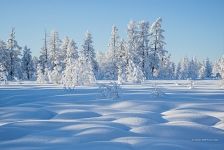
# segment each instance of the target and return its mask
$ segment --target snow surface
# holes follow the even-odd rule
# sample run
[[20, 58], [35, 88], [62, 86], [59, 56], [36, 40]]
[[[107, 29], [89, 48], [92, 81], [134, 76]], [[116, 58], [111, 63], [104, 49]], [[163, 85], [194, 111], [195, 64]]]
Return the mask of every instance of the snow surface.
[[[219, 81], [195, 81], [194, 88], [189, 89], [189, 81], [156, 81], [157, 87], [163, 94], [157, 96], [153, 95], [155, 81], [147, 81], [142, 85], [122, 85], [119, 98], [114, 100], [110, 99], [100, 99], [98, 86], [87, 87], [81, 86], [69, 91], [64, 90], [62, 87], [54, 85], [42, 85], [31, 82], [9, 83], [9, 85], [0, 86], [0, 150], [11, 149], [21, 150], [34, 149], [67, 149], [100, 150], [141, 150], [189, 150], [193, 149], [214, 150], [223, 150], [224, 144], [224, 89], [219, 88]], [[102, 80], [101, 83], [107, 83]]]

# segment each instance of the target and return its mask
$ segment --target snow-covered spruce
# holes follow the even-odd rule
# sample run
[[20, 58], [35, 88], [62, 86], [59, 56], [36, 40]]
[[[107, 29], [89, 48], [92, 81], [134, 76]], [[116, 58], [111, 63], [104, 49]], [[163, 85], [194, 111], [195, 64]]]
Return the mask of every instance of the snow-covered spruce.
[[21, 48], [18, 44], [15, 38], [15, 30], [13, 27], [12, 30], [7, 41], [7, 47], [8, 57], [6, 58], [6, 62], [7, 62], [5, 67], [6, 67], [8, 74], [8, 79], [11, 80], [16, 79], [14, 78], [20, 79], [22, 75], [21, 72], [21, 63], [20, 65], [21, 60], [20, 58], [21, 52]]
[[33, 62], [31, 52], [29, 48], [26, 47], [28, 46], [25, 46], [23, 52], [23, 54], [21, 64], [23, 76], [22, 79], [27, 80], [35, 79], [34, 78], [34, 73], [35, 75], [34, 71], [35, 71]]

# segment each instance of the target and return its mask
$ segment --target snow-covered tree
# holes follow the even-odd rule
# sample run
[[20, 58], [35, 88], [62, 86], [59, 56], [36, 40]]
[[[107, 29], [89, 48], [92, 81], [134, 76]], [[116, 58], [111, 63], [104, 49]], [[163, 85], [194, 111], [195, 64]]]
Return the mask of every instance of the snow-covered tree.
[[79, 58], [76, 44], [73, 40], [70, 40], [67, 47], [66, 57], [65, 62], [66, 64], [65, 69], [63, 73], [63, 84], [65, 88], [72, 88], [78, 85], [78, 79], [79, 73], [78, 75], [79, 71], [78, 73], [79, 68], [78, 63], [78, 56]]
[[212, 78], [212, 64], [208, 58], [206, 58], [203, 62], [199, 64], [199, 78], [202, 79], [207, 79]]
[[139, 56], [137, 49], [138, 51], [139, 44], [138, 39], [137, 24], [135, 21], [130, 21], [128, 25], [127, 34], [127, 45], [128, 59], [132, 59], [133, 63], [138, 64], [140, 66], [141, 59], [140, 54]]
[[215, 63], [213, 69], [213, 73], [217, 78], [221, 78], [224, 79], [224, 54], [222, 57], [218, 59], [219, 60], [215, 62], [217, 63]]
[[4, 66], [3, 67], [7, 70], [5, 71], [8, 71], [6, 67], [9, 66], [10, 62], [9, 56], [9, 52], [6, 46], [6, 43], [4, 41], [0, 40], [0, 64]]
[[45, 31], [44, 42], [43, 47], [41, 49], [40, 53], [41, 53], [39, 57], [39, 62], [41, 69], [42, 67], [42, 72], [44, 73], [45, 68], [48, 68], [50, 64], [48, 63], [50, 63], [49, 58], [49, 54], [48, 43], [47, 38], [47, 34]]
[[175, 73], [175, 78], [177, 79], [181, 79], [182, 75], [181, 77], [181, 62], [178, 62]]
[[78, 54], [76, 45], [74, 41], [72, 40], [71, 40], [68, 45], [66, 59], [66, 67], [64, 71], [63, 78], [63, 84], [65, 88], [74, 88], [75, 86], [84, 85], [89, 85], [94, 84], [96, 80], [95, 78], [93, 66], [91, 62], [91, 57], [87, 57], [90, 55], [85, 54], [84, 51], [81, 51], [80, 56]]
[[36, 72], [37, 79], [37, 83], [47, 83], [45, 76], [45, 73], [44, 75], [45, 72], [43, 72], [40, 64], [38, 64], [37, 69], [37, 74]]
[[149, 60], [149, 53], [150, 49], [149, 42], [149, 22], [143, 21], [142, 20], [139, 24], [138, 43], [139, 41], [138, 46], [138, 47], [137, 51], [138, 55], [140, 58], [140, 65], [143, 72], [148, 79], [150, 75]]
[[64, 70], [65, 69], [66, 61], [65, 63], [66, 57], [66, 55], [68, 47], [70, 41], [69, 37], [66, 36], [62, 41], [61, 48], [60, 46], [61, 52], [61, 57], [60, 55], [62, 62], [62, 69]]
[[188, 78], [193, 79], [194, 80], [198, 78], [199, 64], [199, 63], [196, 57], [194, 57], [194, 59], [193, 57], [189, 63], [188, 70]]
[[16, 39], [15, 38], [15, 29], [13, 28], [9, 36], [9, 39], [7, 41], [7, 48], [9, 51], [9, 63], [6, 67], [6, 68], [8, 71], [8, 78], [11, 80], [15, 78], [20, 78], [21, 76], [21, 72], [20, 68], [21, 70], [20, 64], [21, 60], [20, 58], [21, 52], [21, 48], [17, 43]]
[[212, 76], [212, 64], [210, 60], [208, 59], [210, 58], [206, 58], [205, 63], [204, 61], [205, 66], [204, 64], [205, 68], [205, 77], [207, 78], [211, 78]]
[[6, 84], [7, 80], [7, 71], [5, 67], [1, 62], [0, 64], [0, 82], [4, 84]]
[[159, 79], [175, 79], [175, 64], [171, 61], [171, 57], [170, 55], [162, 61], [160, 65]]
[[127, 82], [134, 83], [140, 83], [144, 81], [145, 79], [145, 77], [140, 67], [141, 66], [136, 65], [132, 60], [133, 59], [129, 59], [126, 72]]
[[119, 51], [117, 63], [118, 67], [118, 83], [121, 84], [127, 81], [126, 75], [128, 62], [127, 59], [128, 58], [127, 53], [127, 49], [126, 42], [122, 39], [119, 46], [118, 53]]
[[128, 25], [127, 47], [126, 56], [127, 61], [126, 72], [126, 76], [127, 82], [137, 83], [141, 83], [144, 79], [145, 77], [142, 71], [141, 60], [141, 58], [138, 52], [139, 44], [138, 37], [137, 26], [136, 22], [132, 21], [130, 21]]
[[176, 77], [177, 75], [178, 79], [183, 79], [181, 80], [186, 79], [190, 78], [189, 77], [189, 59], [186, 57], [184, 57], [180, 62], [178, 65], [178, 67], [179, 67], [181, 68], [177, 68], [177, 72], [178, 70]]
[[96, 81], [92, 66], [92, 64], [85, 58], [81, 55], [78, 59], [79, 60], [75, 60], [75, 62], [67, 66], [66, 67], [63, 82], [65, 88], [74, 88], [75, 86], [86, 85], [88, 86], [94, 84]]
[[162, 20], [163, 19], [159, 18], [151, 25], [150, 30], [150, 57], [149, 55], [151, 73], [154, 74], [155, 72], [159, 72], [159, 63], [160, 65], [162, 60], [163, 61], [166, 56], [167, 51], [164, 48], [165, 45], [163, 33], [164, 31], [161, 26]]
[[50, 70], [53, 70], [54, 69], [56, 65], [61, 65], [62, 59], [60, 56], [61, 56], [61, 51], [60, 47], [61, 41], [59, 38], [58, 32], [54, 31], [52, 31], [50, 35], [48, 47], [49, 47], [49, 54], [50, 68], [49, 66]]
[[96, 77], [98, 70], [98, 65], [96, 59], [96, 54], [93, 46], [93, 42], [91, 33], [87, 31], [85, 37], [84, 42], [82, 46], [82, 48], [80, 52], [81, 54], [79, 55], [81, 55], [88, 61], [86, 62], [90, 62], [91, 66], [92, 64], [93, 71]]
[[112, 26], [111, 39], [110, 37], [108, 52], [107, 50], [106, 56], [107, 66], [108, 64], [107, 69], [109, 70], [106, 70], [106, 71], [108, 75], [108, 79], [112, 80], [116, 80], [117, 78], [117, 68], [118, 70], [117, 66], [118, 54], [118, 50], [120, 39], [119, 40], [118, 30], [116, 26]]
[[37, 57], [35, 56], [34, 55], [32, 61], [33, 59], [33, 64], [34, 70], [33, 79], [36, 80], [37, 78], [37, 68], [39, 61]]
[[96, 54], [96, 58], [98, 63], [98, 72], [97, 79], [103, 80], [107, 79], [106, 74], [107, 61], [106, 60], [105, 52], [98, 51]]
[[61, 84], [62, 76], [62, 67], [60, 65], [56, 65], [50, 73], [50, 82], [56, 84]]
[[75, 40], [70, 40], [67, 47], [66, 57], [65, 61], [67, 65], [67, 63], [68, 61], [73, 62], [78, 59], [79, 55], [78, 54], [78, 47], [77, 47], [75, 42], [73, 41]]
[[206, 69], [204, 63], [200, 65], [200, 68], [198, 74], [199, 79], [205, 79], [206, 77]]
[[79, 85], [79, 81], [78, 83], [79, 77], [79, 69], [81, 69], [77, 67], [79, 67], [79, 63], [78, 60], [72, 62], [71, 60], [68, 60], [66, 66], [66, 67], [63, 74], [63, 78], [62, 83], [63, 81], [63, 86], [67, 89], [69, 89], [74, 88], [74, 87]]
[[25, 46], [23, 52], [21, 64], [23, 75], [23, 79], [28, 80], [34, 79], [33, 78], [35, 69], [34, 71], [34, 67], [31, 53], [30, 49]]
[[78, 74], [79, 74], [78, 84], [81, 85], [91, 85], [95, 83], [96, 81], [96, 80], [93, 67], [90, 61], [84, 57], [81, 56], [79, 59], [79, 70]]
[[63, 61], [62, 52], [60, 48], [61, 42], [60, 38], [59, 40], [58, 32], [54, 31], [52, 31], [49, 40], [49, 58], [50, 62], [49, 73], [50, 76], [49, 77], [50, 80], [49, 81], [53, 83], [58, 84], [61, 82], [62, 73], [63, 69]]

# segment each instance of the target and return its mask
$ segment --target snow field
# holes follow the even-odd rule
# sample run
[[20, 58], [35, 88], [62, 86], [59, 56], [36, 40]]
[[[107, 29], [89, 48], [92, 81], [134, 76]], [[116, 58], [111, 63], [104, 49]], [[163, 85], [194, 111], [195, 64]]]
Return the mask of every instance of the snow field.
[[[60, 87], [52, 85], [40, 85], [33, 82], [22, 82], [22, 84], [10, 83], [8, 85], [0, 87], [0, 150], [11, 149], [75, 149], [102, 150], [106, 149], [113, 150], [124, 150], [141, 149], [146, 150], [150, 149], [157, 150], [162, 150], [166, 149], [179, 150], [200, 149], [207, 150], [211, 149], [222, 150], [224, 146], [224, 92], [218, 85], [218, 81], [195, 81], [194, 88], [188, 89], [188, 81], [148, 81], [141, 85], [135, 85], [129, 84], [121, 86], [119, 99], [100, 99], [98, 87], [94, 86], [90, 87], [77, 87], [72, 91], [69, 92]], [[157, 97], [152, 94], [154, 82], [157, 82], [157, 88], [165, 93]]]

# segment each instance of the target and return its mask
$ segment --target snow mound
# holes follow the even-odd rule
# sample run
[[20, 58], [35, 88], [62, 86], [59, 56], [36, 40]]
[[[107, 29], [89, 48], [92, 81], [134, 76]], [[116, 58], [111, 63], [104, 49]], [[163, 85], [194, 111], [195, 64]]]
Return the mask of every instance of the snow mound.
[[139, 133], [140, 134], [154, 137], [169, 138], [187, 140], [198, 139], [205, 138], [209, 138], [207, 137], [214, 139], [224, 140], [223, 134], [221, 130], [215, 128], [202, 125], [195, 124], [191, 123], [183, 122], [176, 122], [174, 123], [168, 124], [164, 124], [156, 125], [146, 126], [135, 128], [134, 127], [131, 131], [135, 133]]
[[57, 119], [61, 118], [59, 119], [78, 119], [87, 118], [100, 117], [101, 115], [95, 112], [89, 111], [77, 111], [73, 112], [67, 112], [59, 114], [56, 116], [55, 115], [55, 120], [57, 117]]
[[71, 147], [70, 149], [78, 149], [82, 150], [80, 149], [87, 150], [129, 150], [134, 149], [128, 144], [118, 142], [106, 141], [97, 141], [95, 142], [89, 142], [89, 143], [78, 146]]
[[78, 141], [80, 142], [84, 142], [99, 141], [109, 141], [115, 138], [125, 136], [129, 136], [133, 134], [128, 131], [122, 130], [117, 128], [109, 127], [92, 127], [94, 128], [89, 128], [80, 132], [74, 135], [76, 136]]
[[167, 120], [172, 121], [170, 122], [175, 121], [185, 121], [197, 123], [199, 124], [212, 126], [213, 125], [220, 121], [219, 119], [213, 116], [208, 115], [200, 113], [187, 111], [181, 110], [174, 110], [172, 111], [171, 111], [163, 113], [165, 116], [163, 117]]
[[0, 141], [4, 141], [13, 140], [20, 138], [29, 134], [30, 132], [30, 131], [24, 128], [14, 127], [7, 127], [4, 126], [0, 128]]
[[155, 121], [146, 119], [145, 118], [135, 117], [128, 117], [124, 118], [121, 118], [114, 121], [113, 122], [124, 124], [130, 126], [142, 126], [146, 125], [150, 123], [155, 123]]
[[1, 119], [5, 119], [7, 118], [20, 120], [23, 119], [50, 119], [56, 115], [56, 113], [43, 109], [39, 109], [33, 108], [32, 109], [26, 108], [13, 108], [17, 111], [12, 110], [6, 111], [3, 115], [2, 113], [0, 117]]
[[127, 101], [121, 101], [123, 102], [118, 102], [112, 105], [111, 104], [111, 108], [118, 109], [122, 109], [126, 108], [135, 107], [136, 105], [136, 103]]

